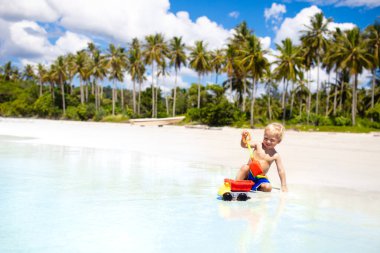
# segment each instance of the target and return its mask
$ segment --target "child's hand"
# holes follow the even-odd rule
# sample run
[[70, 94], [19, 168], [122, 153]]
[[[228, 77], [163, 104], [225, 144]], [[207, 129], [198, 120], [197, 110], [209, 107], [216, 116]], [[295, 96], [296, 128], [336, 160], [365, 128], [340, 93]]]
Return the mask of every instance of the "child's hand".
[[246, 142], [251, 140], [251, 137], [248, 131], [244, 130], [242, 133], [242, 139], [246, 141]]

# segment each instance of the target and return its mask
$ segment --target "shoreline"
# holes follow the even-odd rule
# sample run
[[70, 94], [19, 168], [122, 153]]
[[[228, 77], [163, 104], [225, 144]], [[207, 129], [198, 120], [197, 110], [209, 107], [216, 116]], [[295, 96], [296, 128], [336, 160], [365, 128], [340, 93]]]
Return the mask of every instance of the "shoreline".
[[[0, 135], [32, 138], [22, 142], [56, 145], [112, 149], [127, 151], [136, 151], [152, 155], [169, 155], [181, 160], [198, 162], [223, 166], [231, 169], [232, 175], [226, 175], [226, 177], [234, 176], [237, 171], [248, 159], [248, 152], [240, 147], [240, 134], [243, 129], [238, 129], [226, 127], [216, 130], [167, 125], [163, 127], [151, 126], [142, 127], [124, 123], [88, 122], [58, 120], [13, 118], [0, 118]], [[368, 192], [380, 192], [378, 181], [380, 174], [378, 169], [380, 162], [380, 136], [376, 133], [367, 134], [326, 132], [301, 132], [286, 130], [283, 142], [276, 148], [281, 155], [285, 167], [289, 189], [294, 185], [303, 185], [321, 187], [335, 187]], [[276, 166], [272, 165], [268, 175], [273, 185], [279, 185], [279, 179], [277, 173]], [[261, 140], [263, 133], [263, 129], [249, 130], [255, 140]]]

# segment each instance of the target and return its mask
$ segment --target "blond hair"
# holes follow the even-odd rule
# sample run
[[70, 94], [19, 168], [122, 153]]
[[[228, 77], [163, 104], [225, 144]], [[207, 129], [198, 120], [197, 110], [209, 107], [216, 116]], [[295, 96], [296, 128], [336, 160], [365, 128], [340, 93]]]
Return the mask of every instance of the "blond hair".
[[285, 127], [282, 124], [278, 123], [270, 123], [265, 127], [265, 131], [269, 131], [272, 134], [276, 136], [279, 140], [280, 142], [282, 139], [285, 131]]

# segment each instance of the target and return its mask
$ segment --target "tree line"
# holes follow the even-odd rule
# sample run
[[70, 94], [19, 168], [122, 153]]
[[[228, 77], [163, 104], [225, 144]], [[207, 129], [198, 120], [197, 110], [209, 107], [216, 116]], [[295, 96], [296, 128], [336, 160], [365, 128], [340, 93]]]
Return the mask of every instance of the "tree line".
[[[84, 120], [98, 120], [109, 115], [121, 114], [131, 118], [187, 115], [189, 120], [212, 125], [241, 125], [246, 122], [252, 127], [256, 124], [275, 120], [293, 124], [334, 125], [357, 125], [357, 121], [370, 127], [380, 128], [380, 94], [379, 90], [380, 78], [379, 70], [380, 36], [380, 24], [377, 20], [362, 31], [358, 27], [343, 31], [337, 27], [334, 31], [328, 31], [328, 25], [332, 22], [332, 18], [325, 18], [323, 13], [316, 13], [310, 20], [310, 25], [305, 25], [300, 35], [300, 45], [295, 45], [289, 37], [276, 44], [276, 54], [264, 49], [259, 39], [244, 21], [235, 27], [233, 36], [228, 39], [226, 47], [208, 51], [206, 42], [200, 40], [189, 46], [184, 43], [182, 37], [174, 37], [167, 41], [162, 33], [145, 36], [143, 41], [135, 38], [125, 47], [110, 44], [106, 50], [102, 50], [90, 42], [85, 50], [60, 56], [48, 67], [40, 63], [36, 66], [28, 65], [21, 71], [9, 61], [0, 70], [0, 116], [34, 116], [50, 118], [64, 118]], [[187, 89], [177, 87], [177, 78], [184, 66], [188, 66], [198, 74], [198, 81]], [[175, 83], [169, 95], [164, 95], [160, 84], [170, 72], [175, 74]], [[359, 88], [358, 77], [365, 69], [371, 73], [371, 80], [368, 86]], [[215, 83], [203, 85], [204, 77], [211, 74], [215, 75]], [[321, 82], [319, 75], [321, 68], [328, 74], [328, 80]], [[126, 74], [130, 76], [132, 89], [125, 89]], [[312, 68], [317, 68], [317, 80], [311, 80], [311, 72]], [[150, 82], [150, 87], [143, 91], [142, 84], [146, 81]], [[218, 79], [222, 73], [226, 78], [219, 84]], [[312, 91], [310, 85], [316, 81], [316, 91]], [[269, 62], [268, 55], [274, 56], [275, 61]], [[258, 95], [258, 86], [266, 91]], [[147, 72], [150, 72], [151, 80], [147, 80]], [[106, 78], [111, 85], [104, 86]]]

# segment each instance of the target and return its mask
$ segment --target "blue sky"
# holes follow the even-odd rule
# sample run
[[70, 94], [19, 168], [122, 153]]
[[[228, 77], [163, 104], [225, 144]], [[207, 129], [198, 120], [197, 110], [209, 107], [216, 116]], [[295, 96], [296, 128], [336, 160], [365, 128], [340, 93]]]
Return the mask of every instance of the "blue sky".
[[[323, 11], [326, 17], [331, 17], [335, 20], [330, 28], [338, 27], [349, 29], [356, 25], [363, 29], [380, 16], [380, 0], [283, 0], [275, 1], [253, 0], [159, 0], [43, 0], [0, 0], [0, 65], [10, 60], [22, 68], [23, 65], [40, 63], [49, 64], [58, 56], [85, 48], [90, 41], [95, 42], [100, 48], [106, 48], [110, 42], [124, 47], [134, 36], [143, 39], [145, 35], [161, 32], [169, 39], [174, 36], [182, 36], [187, 45], [191, 45], [197, 40], [204, 40], [208, 45], [208, 49], [222, 48], [226, 43], [227, 38], [231, 36], [233, 28], [242, 21], [247, 21], [249, 26], [261, 40], [264, 47], [273, 51], [275, 43], [279, 43], [283, 39], [290, 37], [297, 43], [299, 36], [299, 32], [315, 13]], [[186, 88], [196, 78], [196, 74], [188, 68], [182, 68], [179, 85]], [[174, 81], [174, 73], [162, 82], [169, 88]], [[205, 78], [204, 83], [213, 80], [211, 76]], [[125, 85], [129, 86], [127, 77]], [[322, 78], [328, 77], [322, 73]]]

